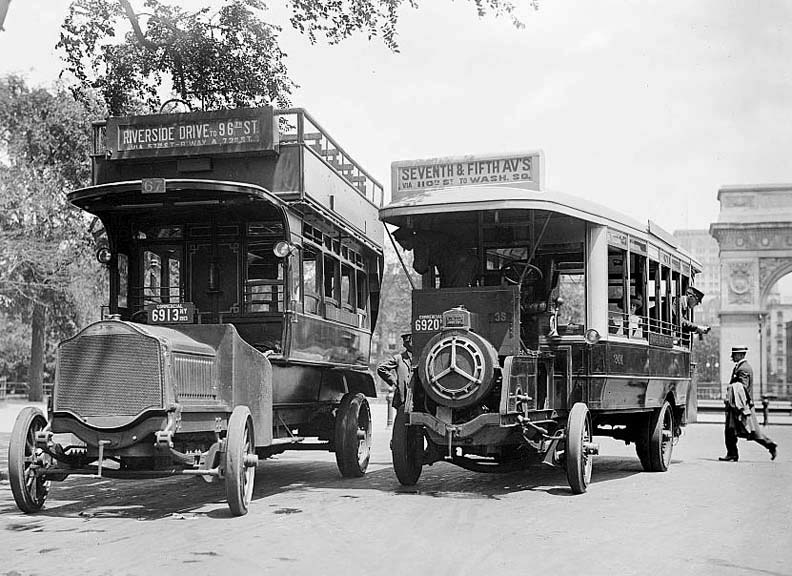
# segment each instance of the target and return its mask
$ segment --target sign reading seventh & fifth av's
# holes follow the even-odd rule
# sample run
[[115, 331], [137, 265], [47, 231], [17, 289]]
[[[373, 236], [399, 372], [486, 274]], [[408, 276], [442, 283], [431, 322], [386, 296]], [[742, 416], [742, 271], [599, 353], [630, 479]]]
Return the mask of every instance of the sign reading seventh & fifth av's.
[[155, 157], [159, 156], [266, 151], [276, 150], [278, 141], [273, 119], [273, 109], [269, 107], [262, 108], [212, 111], [109, 118], [107, 122], [106, 147], [111, 159]]
[[543, 187], [544, 169], [544, 157], [541, 151], [523, 153], [492, 155], [475, 155], [396, 162], [392, 163], [392, 201], [396, 202], [415, 195], [424, 190], [483, 184], [499, 184], [539, 190]]

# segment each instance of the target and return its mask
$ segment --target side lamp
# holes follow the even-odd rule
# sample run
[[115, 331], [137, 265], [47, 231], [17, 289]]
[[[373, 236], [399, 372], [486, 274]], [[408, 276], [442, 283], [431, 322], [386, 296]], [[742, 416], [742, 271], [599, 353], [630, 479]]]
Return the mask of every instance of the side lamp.
[[112, 258], [112, 253], [108, 247], [100, 247], [96, 252], [96, 260], [103, 265], [108, 265]]
[[294, 252], [298, 248], [293, 244], [283, 240], [276, 243], [273, 248], [273, 252], [276, 256], [280, 258], [284, 258], [288, 256]]

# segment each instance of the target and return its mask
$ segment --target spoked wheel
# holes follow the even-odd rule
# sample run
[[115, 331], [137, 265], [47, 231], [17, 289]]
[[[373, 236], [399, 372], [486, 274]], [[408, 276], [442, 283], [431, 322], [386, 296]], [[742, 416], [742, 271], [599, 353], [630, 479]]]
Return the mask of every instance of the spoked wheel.
[[372, 437], [372, 424], [370, 408], [368, 402], [362, 393], [348, 393], [343, 396], [337, 412], [335, 426], [335, 450], [337, 465], [343, 477], [362, 477], [365, 473], [369, 463]]
[[8, 450], [8, 458], [9, 478], [14, 499], [19, 509], [26, 513], [36, 512], [41, 509], [48, 495], [50, 487], [50, 481], [44, 476], [36, 476], [36, 470], [47, 463], [48, 456], [37, 452], [35, 444], [36, 433], [44, 429], [47, 424], [46, 418], [40, 409], [26, 406], [19, 414], [13, 428]]
[[573, 493], [580, 494], [585, 493], [591, 479], [593, 463], [593, 455], [597, 452], [592, 442], [592, 428], [588, 409], [585, 404], [579, 402], [574, 404], [568, 418], [566, 430], [566, 442], [565, 463], [567, 479]]
[[228, 505], [233, 515], [237, 516], [246, 515], [251, 500], [254, 486], [255, 474], [258, 458], [255, 453], [254, 434], [251, 415], [247, 406], [236, 406], [233, 411], [229, 420], [226, 441], [226, 448], [224, 472], [227, 499]]
[[673, 411], [670, 404], [666, 401], [659, 410], [652, 413], [646, 420], [639, 440], [636, 445], [640, 460], [645, 471], [654, 472], [665, 472], [671, 464], [674, 435], [674, 420]]
[[416, 426], [408, 426], [403, 405], [398, 410], [394, 420], [391, 444], [392, 458], [395, 474], [402, 485], [411, 486], [416, 484], [421, 474], [422, 470], [424, 451], [424, 440], [422, 427]]

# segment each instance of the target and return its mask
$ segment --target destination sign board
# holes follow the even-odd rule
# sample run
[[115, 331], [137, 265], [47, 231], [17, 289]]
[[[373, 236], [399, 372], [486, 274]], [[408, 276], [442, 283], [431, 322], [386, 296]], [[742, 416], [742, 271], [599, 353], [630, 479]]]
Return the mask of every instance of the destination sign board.
[[446, 188], [471, 185], [494, 184], [517, 186], [535, 190], [541, 189], [543, 184], [544, 170], [543, 153], [539, 151], [512, 154], [476, 156], [476, 155], [396, 162], [392, 164], [392, 180], [391, 195], [394, 202], [407, 198], [428, 189]]
[[106, 149], [112, 159], [217, 153], [233, 153], [257, 151], [277, 151], [278, 136], [271, 107], [260, 108], [122, 117], [109, 118], [107, 122]]

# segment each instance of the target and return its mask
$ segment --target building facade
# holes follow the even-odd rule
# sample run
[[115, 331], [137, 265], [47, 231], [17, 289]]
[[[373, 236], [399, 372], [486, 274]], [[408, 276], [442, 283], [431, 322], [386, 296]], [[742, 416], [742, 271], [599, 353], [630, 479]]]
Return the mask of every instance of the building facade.
[[678, 241], [680, 246], [694, 257], [702, 266], [702, 273], [697, 276], [695, 284], [705, 295], [704, 302], [695, 310], [696, 322], [714, 326], [719, 324], [721, 282], [719, 248], [717, 241], [711, 236], [708, 230], [698, 229], [690, 229], [686, 230], [677, 230], [673, 234]]

